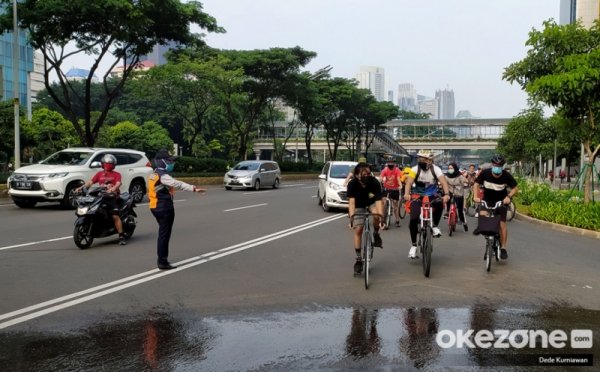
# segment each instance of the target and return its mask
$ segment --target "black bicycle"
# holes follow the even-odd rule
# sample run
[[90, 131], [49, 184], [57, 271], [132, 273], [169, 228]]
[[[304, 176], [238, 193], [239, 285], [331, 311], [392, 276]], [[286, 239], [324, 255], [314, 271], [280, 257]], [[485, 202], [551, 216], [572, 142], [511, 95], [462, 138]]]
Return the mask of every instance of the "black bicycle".
[[[490, 271], [493, 258], [495, 257], [496, 261], [499, 261], [500, 250], [499, 229], [501, 216], [495, 211], [503, 205], [502, 201], [498, 201], [493, 207], [488, 206], [484, 199], [482, 200], [479, 208], [478, 229], [481, 234], [485, 236], [486, 244], [484, 258], [487, 273]], [[481, 211], [486, 211], [486, 213], [482, 215]]]
[[[371, 216], [377, 216], [383, 218], [380, 214], [367, 212], [365, 213], [356, 213], [351, 216], [351, 225], [354, 226], [354, 219], [357, 217], [364, 217], [364, 226], [361, 239], [362, 257], [362, 261], [363, 265], [362, 270], [364, 277], [365, 289], [369, 289], [370, 263], [373, 257], [373, 251], [374, 253], [373, 244], [373, 233], [371, 225]], [[355, 276], [357, 275], [355, 272]]]

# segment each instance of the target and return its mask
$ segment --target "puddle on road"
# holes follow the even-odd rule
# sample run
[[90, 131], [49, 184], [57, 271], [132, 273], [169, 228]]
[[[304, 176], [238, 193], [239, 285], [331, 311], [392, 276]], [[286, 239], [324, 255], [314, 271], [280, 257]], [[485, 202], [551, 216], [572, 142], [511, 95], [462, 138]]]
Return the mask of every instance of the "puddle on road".
[[[556, 306], [541, 309], [495, 308], [476, 305], [470, 308], [410, 308], [406, 309], [320, 308], [311, 311], [258, 314], [251, 316], [226, 316], [206, 317], [187, 311], [155, 312], [138, 317], [121, 315], [95, 322], [80, 329], [56, 330], [49, 332], [25, 332], [6, 329], [0, 333], [0, 371], [66, 371], [99, 370], [165, 371], [286, 370], [355, 370], [374, 369], [394, 370], [437, 369], [476, 370], [482, 367], [529, 370], [542, 354], [591, 354], [600, 359], [600, 311], [566, 308]], [[569, 338], [565, 349], [542, 348], [538, 337], [535, 349], [526, 348], [492, 349], [462, 347], [442, 348], [435, 339], [439, 333], [471, 330], [475, 332], [483, 330], [543, 330], [547, 332], [563, 329], [569, 337], [571, 330], [590, 329], [594, 333], [593, 348], [572, 349]], [[517, 335], [506, 342], [518, 344], [522, 339]], [[446, 343], [452, 341], [447, 333], [441, 340]]]

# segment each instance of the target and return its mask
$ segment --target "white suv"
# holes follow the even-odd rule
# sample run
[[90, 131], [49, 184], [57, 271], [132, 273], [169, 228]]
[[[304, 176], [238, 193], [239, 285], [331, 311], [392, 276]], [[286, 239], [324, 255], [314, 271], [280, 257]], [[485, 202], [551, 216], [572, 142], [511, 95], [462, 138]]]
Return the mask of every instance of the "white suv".
[[320, 175], [318, 176], [319, 180], [317, 195], [319, 205], [321, 205], [324, 211], [328, 212], [332, 208], [348, 209], [347, 187], [344, 183], [349, 173], [353, 172], [353, 171], [358, 162], [350, 161], [329, 161], [324, 166]]
[[69, 148], [53, 154], [37, 164], [19, 168], [10, 176], [7, 183], [8, 193], [16, 205], [22, 208], [30, 208], [35, 206], [37, 202], [60, 202], [62, 207], [68, 209], [76, 207], [73, 195], [73, 190], [92, 178], [101, 168], [100, 160], [106, 154], [113, 154], [117, 159], [116, 171], [121, 174], [122, 178], [121, 192], [127, 191], [133, 196], [136, 202], [141, 202], [146, 192], [146, 181], [152, 170], [151, 163], [143, 152], [123, 149], [85, 148]]

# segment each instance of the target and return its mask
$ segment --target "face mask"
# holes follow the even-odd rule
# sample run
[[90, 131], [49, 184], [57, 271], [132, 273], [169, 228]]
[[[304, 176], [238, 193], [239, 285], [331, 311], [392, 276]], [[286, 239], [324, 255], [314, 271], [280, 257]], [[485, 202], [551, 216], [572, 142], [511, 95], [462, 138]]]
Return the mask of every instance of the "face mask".
[[418, 165], [420, 169], [425, 171], [429, 168], [429, 164], [424, 162], [419, 162]]
[[170, 164], [166, 164], [165, 170], [168, 172], [172, 172], [174, 168], [174, 163], [168, 163]]
[[454, 174], [454, 169], [448, 169], [448, 174], [451, 174], [449, 175]]
[[498, 166], [493, 166], [492, 169], [492, 173], [496, 175], [500, 175], [502, 172], [503, 168]]
[[394, 165], [388, 165], [388, 167], [387, 165], [388, 169], [393, 170], [394, 169]]
[[103, 163], [105, 164], [102, 164], [102, 168], [106, 171], [111, 171], [115, 168], [114, 164], [107, 163]]

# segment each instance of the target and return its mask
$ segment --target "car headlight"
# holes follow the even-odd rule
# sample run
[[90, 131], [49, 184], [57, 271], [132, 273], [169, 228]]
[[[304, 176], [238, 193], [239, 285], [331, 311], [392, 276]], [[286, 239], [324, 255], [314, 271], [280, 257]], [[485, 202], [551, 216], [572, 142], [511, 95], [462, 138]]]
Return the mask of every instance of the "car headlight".
[[345, 188], [345, 187], [338, 184], [337, 183], [329, 182], [329, 187], [334, 190], [337, 191], [344, 190]]
[[64, 172], [60, 173], [54, 173], [46, 175], [42, 178], [47, 180], [50, 179], [63, 178], [67, 176], [68, 174], [68, 172]]

